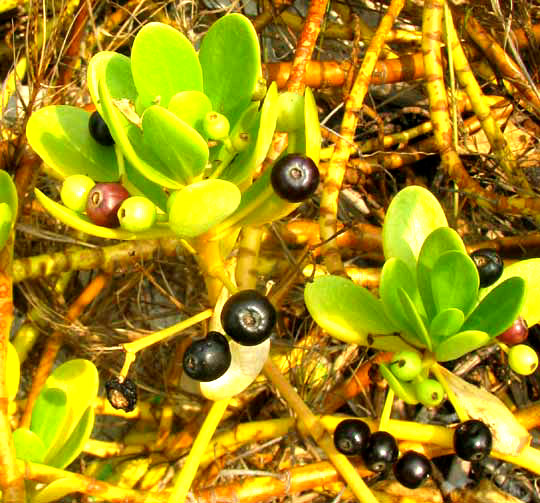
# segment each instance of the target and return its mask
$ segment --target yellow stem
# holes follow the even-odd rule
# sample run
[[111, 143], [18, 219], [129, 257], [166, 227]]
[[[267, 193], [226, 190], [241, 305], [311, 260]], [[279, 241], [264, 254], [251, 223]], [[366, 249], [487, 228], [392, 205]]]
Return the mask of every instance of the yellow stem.
[[336, 449], [332, 438], [326, 430], [319, 419], [310, 410], [288, 381], [284, 378], [279, 370], [269, 357], [266, 362], [264, 368], [264, 373], [285, 399], [290, 407], [292, 408], [307, 431], [316, 441], [326, 454], [335, 467], [347, 483], [354, 494], [361, 503], [378, 503], [375, 497], [348, 459], [347, 457], [339, 453]]
[[123, 344], [123, 347], [126, 353], [135, 353], [167, 338], [177, 334], [186, 329], [194, 325], [211, 317], [213, 312], [213, 309], [206, 309], [200, 313], [178, 323], [172, 326], [154, 333], [132, 342]]
[[229, 404], [230, 398], [226, 398], [214, 402], [194, 442], [184, 465], [178, 477], [175, 482], [173, 489], [169, 497], [169, 503], [184, 503], [198, 468], [203, 455]]
[[389, 422], [393, 404], [394, 398], [394, 392], [389, 386], [388, 390], [383, 410], [381, 416], [379, 424], [379, 431], [387, 431], [388, 426], [388, 422]]

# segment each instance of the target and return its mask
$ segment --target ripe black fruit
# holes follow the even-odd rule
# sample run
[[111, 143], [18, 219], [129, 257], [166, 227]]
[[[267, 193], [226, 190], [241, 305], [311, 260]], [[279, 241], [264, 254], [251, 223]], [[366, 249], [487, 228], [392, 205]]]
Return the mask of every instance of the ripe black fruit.
[[235, 294], [228, 299], [223, 308], [221, 314], [221, 322], [225, 331], [233, 340], [242, 345], [251, 346], [259, 344], [268, 338], [276, 322], [276, 313], [275, 309], [268, 299], [263, 295], [255, 290], [244, 290]]
[[89, 131], [94, 140], [102, 145], [107, 146], [112, 146], [115, 142], [109, 130], [108, 126], [101, 116], [96, 110], [91, 115], [89, 121]]
[[110, 228], [114, 228], [120, 225], [117, 213], [123, 201], [130, 196], [127, 190], [120, 183], [98, 183], [89, 192], [87, 201], [86, 210], [87, 215], [94, 224]]
[[193, 379], [204, 382], [214, 381], [223, 375], [227, 370], [231, 363], [231, 354], [228, 342], [224, 335], [215, 331], [210, 331], [204, 339], [194, 341], [187, 349], [184, 354], [183, 361], [183, 368], [187, 375]]
[[502, 274], [503, 270], [503, 261], [496, 251], [492, 249], [479, 249], [472, 253], [471, 257], [477, 268], [480, 280], [480, 287], [484, 288], [496, 282]]
[[370, 433], [369, 426], [364, 421], [357, 419], [346, 419], [339, 423], [334, 432], [334, 445], [338, 451], [345, 455], [360, 455], [368, 440]]
[[276, 162], [272, 169], [271, 176], [271, 183], [274, 190], [277, 194], [281, 198], [291, 202], [300, 202], [306, 199], [314, 193], [319, 183], [320, 175], [317, 167], [311, 158], [297, 154], [289, 154]]
[[432, 468], [429, 459], [424, 455], [411, 450], [409, 450], [403, 454], [394, 466], [394, 474], [399, 483], [408, 488], [413, 489], [418, 487], [430, 476]]
[[135, 383], [129, 378], [114, 377], [105, 383], [106, 392], [108, 400], [115, 409], [122, 409], [127, 412], [131, 411], [135, 408], [137, 401], [137, 389]]
[[371, 434], [362, 452], [362, 458], [367, 468], [375, 472], [383, 472], [398, 459], [398, 447], [395, 438], [387, 432], [383, 431], [378, 431], [372, 434]]
[[490, 454], [492, 446], [492, 435], [490, 430], [482, 421], [472, 419], [461, 423], [455, 430], [453, 439], [455, 451], [458, 457], [467, 461], [480, 461]]

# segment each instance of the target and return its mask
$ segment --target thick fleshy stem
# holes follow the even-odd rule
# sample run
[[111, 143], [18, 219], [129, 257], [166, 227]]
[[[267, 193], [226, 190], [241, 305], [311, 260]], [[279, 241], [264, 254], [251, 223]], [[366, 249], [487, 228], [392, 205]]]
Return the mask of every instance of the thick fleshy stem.
[[356, 78], [350, 95], [345, 104], [345, 110], [340, 131], [340, 137], [335, 147], [323, 185], [320, 213], [320, 234], [323, 241], [329, 240], [322, 249], [328, 271], [332, 274], [339, 273], [344, 274], [344, 269], [339, 250], [334, 241], [329, 239], [337, 232], [337, 212], [338, 198], [350, 152], [350, 147], [354, 142], [354, 137], [358, 121], [358, 114], [361, 108], [368, 89], [375, 66], [385, 42], [386, 35], [392, 27], [395, 19], [403, 7], [405, 0], [393, 0], [381, 21], [369, 45]]
[[350, 462], [347, 457], [337, 451], [334, 445], [333, 440], [320, 421], [310, 410], [291, 385], [283, 376], [270, 357], [266, 362], [263, 370], [266, 377], [276, 388], [296, 414], [299, 420], [307, 431], [325, 452], [330, 460], [348, 484], [350, 488], [359, 501], [363, 503], [377, 503], [377, 500], [373, 494]]
[[178, 477], [175, 482], [173, 489], [168, 499], [169, 503], [184, 503], [200, 463], [202, 457], [224, 414], [229, 402], [230, 398], [226, 398], [214, 402], [191, 448], [185, 463]]

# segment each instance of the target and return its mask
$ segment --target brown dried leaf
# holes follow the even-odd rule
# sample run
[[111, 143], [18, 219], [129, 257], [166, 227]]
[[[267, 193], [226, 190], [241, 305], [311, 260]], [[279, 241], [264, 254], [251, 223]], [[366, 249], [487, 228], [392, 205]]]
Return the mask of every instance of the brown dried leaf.
[[502, 454], [517, 456], [530, 442], [531, 437], [527, 431], [514, 417], [502, 401], [492, 394], [467, 382], [440, 366], [439, 369], [450, 387], [470, 417], [482, 421], [490, 427], [493, 437], [493, 449]]
[[490, 480], [483, 479], [478, 486], [473, 489], [469, 489], [462, 491], [458, 500], [464, 503], [521, 503], [521, 501], [513, 496], [498, 489]]

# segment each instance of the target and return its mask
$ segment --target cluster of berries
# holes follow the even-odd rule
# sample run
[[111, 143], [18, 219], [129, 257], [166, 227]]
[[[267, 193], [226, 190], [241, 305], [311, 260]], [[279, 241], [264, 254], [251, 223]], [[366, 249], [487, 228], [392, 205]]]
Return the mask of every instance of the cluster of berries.
[[[334, 433], [334, 443], [337, 450], [343, 454], [349, 456], [359, 455], [368, 469], [374, 472], [381, 473], [386, 472], [392, 465], [396, 479], [407, 488], [414, 489], [420, 486], [432, 473], [431, 461], [423, 454], [410, 450], [404, 453], [398, 458], [399, 451], [395, 438], [389, 433], [385, 431], [379, 431], [372, 433], [367, 423], [358, 419], [347, 419], [340, 422]], [[483, 422], [476, 420], [469, 420], [459, 424], [454, 433], [454, 449], [458, 457], [467, 461], [477, 462], [482, 460], [490, 454], [492, 446], [492, 436], [490, 430]]]
[[[255, 290], [243, 290], [230, 297], [223, 307], [221, 314], [221, 323], [226, 334], [237, 343], [246, 346], [255, 346], [266, 340], [270, 335], [276, 321], [276, 310], [266, 297]], [[222, 333], [215, 331], [210, 331], [204, 339], [194, 341], [185, 351], [183, 359], [183, 368], [187, 375], [193, 379], [204, 382], [214, 381], [220, 377], [228, 370], [232, 358], [228, 340]]]
[[[112, 228], [120, 227], [131, 232], [139, 232], [147, 230], [153, 226], [157, 217], [157, 211], [154, 203], [145, 197], [137, 196], [130, 197], [129, 193], [121, 183], [96, 183], [89, 176], [78, 174], [67, 177], [64, 181], [61, 191], [61, 200], [65, 206], [78, 213], [85, 213], [94, 224], [105, 227]], [[107, 125], [96, 110], [89, 118], [89, 130], [92, 137], [100, 144], [106, 146], [112, 146], [114, 142]]]

